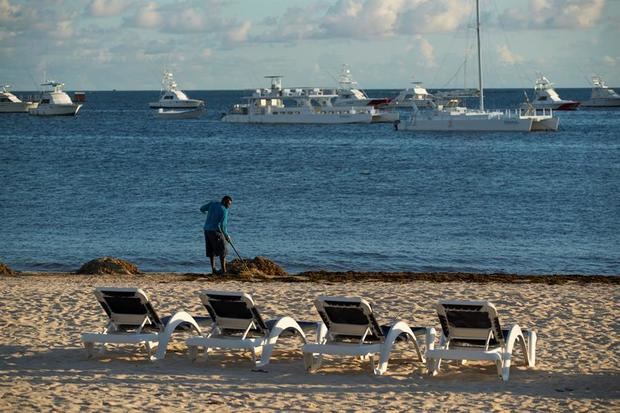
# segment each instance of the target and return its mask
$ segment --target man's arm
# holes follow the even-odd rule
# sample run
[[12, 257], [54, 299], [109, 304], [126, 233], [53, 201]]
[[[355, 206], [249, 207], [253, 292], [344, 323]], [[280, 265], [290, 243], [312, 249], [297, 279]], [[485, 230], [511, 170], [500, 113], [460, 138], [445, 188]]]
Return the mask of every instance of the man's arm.
[[200, 207], [200, 210], [203, 214], [207, 212], [211, 204], [211, 202], [208, 203]]

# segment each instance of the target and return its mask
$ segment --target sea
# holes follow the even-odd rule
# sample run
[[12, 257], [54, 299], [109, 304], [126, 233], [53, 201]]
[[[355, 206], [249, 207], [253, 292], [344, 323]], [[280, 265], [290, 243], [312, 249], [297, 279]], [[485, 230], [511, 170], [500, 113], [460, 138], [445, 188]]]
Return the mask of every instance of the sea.
[[[237, 252], [244, 258], [267, 257], [291, 273], [307, 271], [384, 271], [620, 275], [620, 109], [587, 109], [556, 113], [560, 120], [559, 132], [520, 133], [462, 133], [396, 132], [391, 124], [349, 125], [250, 125], [221, 123], [220, 114], [247, 94], [243, 91], [187, 91], [189, 96], [207, 101], [206, 116], [192, 120], [164, 120], [155, 118], [147, 103], [158, 99], [159, 91], [87, 91], [85, 104], [76, 117], [35, 117], [24, 114], [0, 115], [0, 262], [22, 271], [74, 271], [89, 260], [103, 256], [119, 257], [135, 263], [142, 271], [209, 273], [202, 228], [205, 217], [199, 209], [204, 203], [230, 195], [234, 201], [229, 214], [229, 231]], [[487, 108], [516, 108], [523, 100], [522, 89], [486, 89], [485, 100]], [[564, 99], [588, 100], [590, 89], [557, 89]], [[368, 90], [371, 97], [394, 97], [399, 90]], [[230, 248], [229, 259], [238, 257]]]

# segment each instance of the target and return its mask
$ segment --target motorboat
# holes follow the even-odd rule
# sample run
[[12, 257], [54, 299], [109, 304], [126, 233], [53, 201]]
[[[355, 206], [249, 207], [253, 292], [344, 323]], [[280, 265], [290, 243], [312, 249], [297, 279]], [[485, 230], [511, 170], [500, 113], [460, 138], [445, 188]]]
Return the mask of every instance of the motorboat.
[[337, 95], [331, 99], [332, 105], [336, 107], [348, 107], [371, 106], [377, 109], [377, 114], [373, 116], [372, 123], [391, 123], [399, 119], [399, 114], [394, 111], [388, 110], [387, 106], [390, 101], [390, 98], [371, 98], [362, 90], [357, 87], [357, 82], [353, 80], [352, 74], [349, 65], [343, 63], [340, 76], [338, 88], [334, 91], [324, 90], [324, 93], [332, 93]]
[[581, 105], [585, 107], [616, 107], [620, 106], [620, 95], [606, 85], [603, 79], [599, 76], [595, 76], [592, 78], [593, 86], [590, 100], [582, 102]]
[[412, 82], [414, 86], [403, 90], [395, 97], [390, 100], [387, 104], [387, 108], [392, 108], [409, 110], [413, 110], [414, 106], [421, 110], [432, 109], [436, 108], [435, 97], [427, 91], [427, 90], [422, 84], [422, 82]]
[[31, 109], [38, 107], [38, 102], [27, 101], [23, 101], [12, 93], [9, 91], [10, 85], [3, 85], [0, 94], [0, 113], [27, 113]]
[[73, 103], [69, 95], [62, 90], [64, 84], [56, 81], [48, 81], [40, 85], [42, 86], [48, 86], [53, 89], [43, 93], [37, 107], [29, 110], [29, 114], [37, 116], [73, 116], [77, 114], [82, 105], [83, 104]]
[[201, 117], [204, 112], [203, 106], [191, 109], [169, 109], [159, 108], [155, 113], [155, 117], [162, 119], [195, 119]]
[[547, 110], [543, 113], [523, 113], [522, 109], [500, 111], [496, 110], [489, 111], [484, 109], [484, 95], [480, 34], [480, 11], [479, 0], [476, 0], [476, 24], [478, 67], [479, 99], [479, 109], [471, 109], [459, 105], [459, 99], [450, 99], [447, 104], [439, 104], [434, 109], [422, 111], [414, 104], [413, 112], [409, 118], [395, 123], [396, 130], [403, 131], [460, 131], [483, 132], [529, 132], [535, 130], [557, 130], [558, 123], [557, 118], [554, 122], [552, 110]]
[[196, 108], [204, 105], [204, 100], [191, 99], [182, 91], [177, 88], [177, 84], [173, 78], [173, 74], [169, 71], [165, 71], [161, 82], [162, 84], [162, 88], [160, 97], [158, 101], [149, 103], [149, 107], [155, 109], [159, 108], [170, 109], [185, 109]]
[[580, 104], [580, 102], [572, 100], [565, 100], [560, 97], [553, 87], [553, 84], [544, 75], [540, 75], [536, 81], [534, 91], [534, 98], [531, 102], [532, 106], [537, 109], [569, 110], [575, 110]]
[[333, 106], [332, 101], [338, 95], [334, 93], [328, 93], [322, 88], [300, 88], [282, 89], [282, 76], [265, 76], [271, 83], [269, 88], [257, 89], [243, 99], [245, 103], [235, 104], [230, 110], [223, 114], [221, 120], [225, 122], [238, 123], [298, 124], [336, 124], [359, 123], [371, 123], [374, 117], [381, 114], [372, 106]]

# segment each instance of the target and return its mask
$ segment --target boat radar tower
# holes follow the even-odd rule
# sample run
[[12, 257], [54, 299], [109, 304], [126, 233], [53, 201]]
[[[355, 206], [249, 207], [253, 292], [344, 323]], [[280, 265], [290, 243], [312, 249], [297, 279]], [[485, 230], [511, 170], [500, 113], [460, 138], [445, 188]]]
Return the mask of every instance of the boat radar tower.
[[270, 76], [265, 76], [266, 79], [270, 79], [271, 83], [271, 90], [274, 91], [281, 91], [282, 89], [282, 80], [283, 76], [281, 75], [268, 75]]

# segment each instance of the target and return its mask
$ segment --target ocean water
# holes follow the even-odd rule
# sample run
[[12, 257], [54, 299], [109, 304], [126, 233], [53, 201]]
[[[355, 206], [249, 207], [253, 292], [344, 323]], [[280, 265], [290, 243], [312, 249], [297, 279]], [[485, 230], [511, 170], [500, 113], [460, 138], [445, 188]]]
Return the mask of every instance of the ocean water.
[[[561, 130], [555, 133], [422, 133], [396, 132], [390, 124], [352, 125], [244, 125], [220, 123], [219, 114], [243, 95], [241, 91], [188, 91], [189, 96], [207, 100], [208, 113], [199, 120], [155, 120], [146, 104], [159, 96], [154, 92], [87, 92], [87, 102], [76, 118], [41, 118], [18, 114], [0, 115], [0, 260], [16, 270], [71, 271], [90, 259], [106, 255], [125, 258], [147, 271], [210, 272], [204, 251], [200, 205], [229, 193], [234, 199], [228, 226], [236, 247], [243, 257], [267, 256], [291, 272], [311, 270], [506, 272], [524, 274], [620, 274], [620, 110], [582, 110], [558, 113]], [[516, 107], [523, 98], [522, 90], [487, 90], [487, 107]], [[590, 94], [587, 89], [559, 89], [562, 97], [583, 100]], [[395, 95], [397, 91], [373, 90], [371, 96]]]

